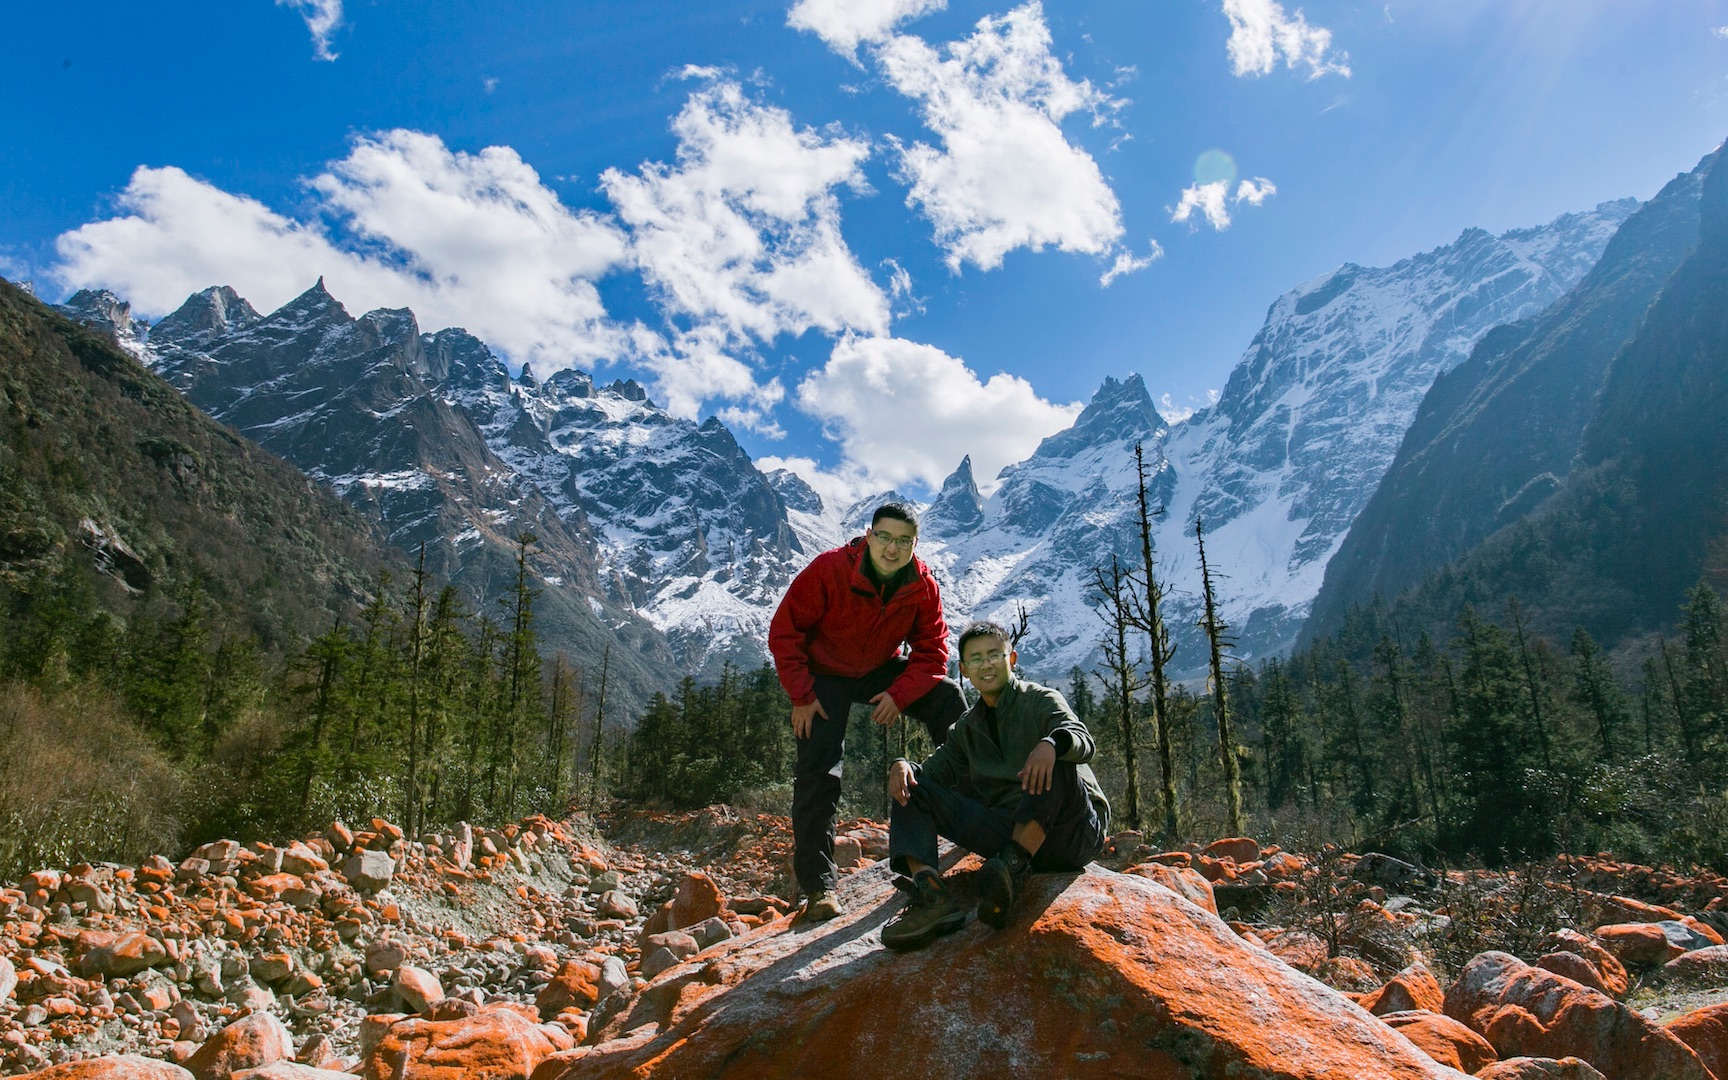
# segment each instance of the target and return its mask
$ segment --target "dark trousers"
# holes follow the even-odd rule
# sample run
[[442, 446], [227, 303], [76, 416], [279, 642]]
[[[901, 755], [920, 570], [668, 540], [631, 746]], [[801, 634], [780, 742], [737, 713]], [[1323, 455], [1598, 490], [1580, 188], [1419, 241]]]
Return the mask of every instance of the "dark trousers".
[[[810, 737], [796, 740], [796, 758], [793, 790], [794, 872], [801, 890], [807, 894], [834, 889], [838, 875], [833, 859], [835, 820], [841, 793], [841, 775], [848, 715], [853, 703], [863, 703], [887, 689], [905, 668], [906, 660], [895, 660], [859, 678], [815, 674], [815, 693], [825, 715], [813, 716]], [[945, 679], [903, 711], [906, 716], [921, 721], [934, 744], [940, 747], [951, 728], [965, 710], [965, 701], [958, 682]]]
[[991, 807], [963, 792], [920, 776], [905, 806], [892, 805], [890, 827], [890, 867], [905, 875], [907, 859], [915, 859], [935, 868], [938, 864], [938, 837], [946, 837], [960, 847], [986, 858], [997, 855], [1007, 845], [1017, 824], [1036, 821], [1043, 827], [1046, 837], [1033, 856], [1033, 869], [1040, 871], [1079, 870], [1101, 851], [1105, 837], [1102, 824], [1072, 763], [1057, 761], [1050, 786], [1041, 795], [1022, 793], [1015, 808]]

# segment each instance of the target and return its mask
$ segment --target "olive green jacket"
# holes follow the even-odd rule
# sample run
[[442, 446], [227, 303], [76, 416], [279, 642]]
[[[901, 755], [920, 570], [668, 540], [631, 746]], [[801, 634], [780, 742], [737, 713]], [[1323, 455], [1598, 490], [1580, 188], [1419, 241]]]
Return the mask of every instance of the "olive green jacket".
[[1050, 735], [1058, 753], [1058, 760], [1072, 762], [1107, 834], [1110, 820], [1110, 807], [1088, 763], [1095, 754], [1095, 741], [1059, 691], [1014, 676], [1000, 694], [995, 707], [999, 744], [989, 733], [982, 700], [975, 702], [953, 727], [945, 743], [914, 770], [917, 777], [926, 776], [950, 788], [968, 780], [977, 797], [988, 806], [1014, 809], [1023, 791], [1018, 774], [1037, 743]]

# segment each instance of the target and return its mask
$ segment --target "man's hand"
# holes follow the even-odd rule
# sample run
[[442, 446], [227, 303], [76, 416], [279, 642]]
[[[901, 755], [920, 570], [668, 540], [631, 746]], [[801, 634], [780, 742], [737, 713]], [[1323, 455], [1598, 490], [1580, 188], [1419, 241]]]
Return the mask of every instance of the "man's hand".
[[888, 787], [890, 796], [901, 806], [905, 806], [908, 801], [911, 788], [916, 786], [912, 765], [908, 761], [901, 759], [890, 764], [888, 774]]
[[874, 706], [871, 719], [876, 723], [885, 727], [890, 725], [900, 718], [901, 712], [895, 701], [888, 692], [884, 691], [872, 697], [870, 701]]
[[1050, 742], [1040, 741], [1029, 755], [1024, 766], [1016, 775], [1022, 780], [1023, 791], [1037, 796], [1050, 788], [1056, 756], [1055, 748]]
[[793, 705], [792, 710], [792, 724], [795, 737], [799, 739], [808, 738], [811, 733], [814, 716], [819, 715], [826, 719], [827, 715], [818, 700], [806, 705]]

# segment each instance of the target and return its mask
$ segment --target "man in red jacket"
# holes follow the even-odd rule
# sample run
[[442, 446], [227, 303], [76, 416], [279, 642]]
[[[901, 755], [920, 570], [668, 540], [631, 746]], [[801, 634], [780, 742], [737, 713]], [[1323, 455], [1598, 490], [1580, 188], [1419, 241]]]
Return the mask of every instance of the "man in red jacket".
[[793, 799], [794, 871], [806, 899], [805, 916], [815, 922], [833, 918], [841, 912], [833, 893], [838, 875], [832, 858], [848, 712], [855, 701], [872, 704], [875, 723], [889, 726], [903, 714], [922, 721], [937, 747], [966, 707], [959, 683], [947, 678], [948, 644], [938, 582], [915, 553], [917, 518], [910, 506], [889, 502], [876, 510], [866, 535], [816, 557], [793, 581], [770, 623], [769, 644], [781, 682], [791, 700], [796, 753]]

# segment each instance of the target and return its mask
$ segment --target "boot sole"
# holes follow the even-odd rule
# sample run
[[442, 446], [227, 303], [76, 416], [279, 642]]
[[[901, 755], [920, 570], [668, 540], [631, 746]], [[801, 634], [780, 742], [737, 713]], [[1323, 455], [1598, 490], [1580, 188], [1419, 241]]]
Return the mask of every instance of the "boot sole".
[[1004, 866], [992, 858], [979, 871], [978, 889], [980, 898], [977, 910], [977, 919], [997, 930], [1003, 929], [1009, 921], [1011, 911], [1016, 899], [1012, 878]]
[[964, 925], [966, 914], [964, 910], [957, 910], [935, 922], [916, 935], [894, 938], [885, 932], [882, 937], [884, 946], [895, 951], [904, 951], [920, 947], [940, 937], [958, 930]]

